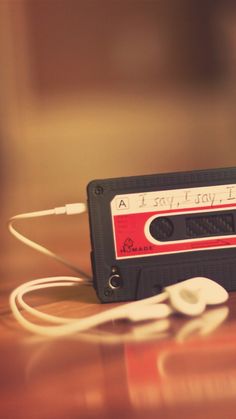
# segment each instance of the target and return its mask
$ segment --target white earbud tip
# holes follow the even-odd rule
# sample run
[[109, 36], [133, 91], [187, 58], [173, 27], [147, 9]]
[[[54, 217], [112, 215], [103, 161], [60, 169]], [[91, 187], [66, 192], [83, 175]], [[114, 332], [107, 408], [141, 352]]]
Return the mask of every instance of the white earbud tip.
[[192, 290], [187, 287], [185, 289], [184, 285], [175, 289], [169, 289], [169, 298], [171, 305], [176, 311], [188, 316], [195, 316], [199, 315], [203, 313], [206, 307], [205, 299], [203, 297], [201, 291], [200, 293], [194, 290]]

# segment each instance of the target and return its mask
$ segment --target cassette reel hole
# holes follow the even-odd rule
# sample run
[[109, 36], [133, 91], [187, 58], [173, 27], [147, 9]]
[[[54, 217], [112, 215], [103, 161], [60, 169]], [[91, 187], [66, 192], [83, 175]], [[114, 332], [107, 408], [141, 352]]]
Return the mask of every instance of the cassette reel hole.
[[163, 217], [158, 217], [152, 220], [149, 228], [151, 236], [155, 239], [159, 241], [168, 241], [171, 237], [172, 236], [174, 231], [174, 227], [172, 222], [169, 218]]

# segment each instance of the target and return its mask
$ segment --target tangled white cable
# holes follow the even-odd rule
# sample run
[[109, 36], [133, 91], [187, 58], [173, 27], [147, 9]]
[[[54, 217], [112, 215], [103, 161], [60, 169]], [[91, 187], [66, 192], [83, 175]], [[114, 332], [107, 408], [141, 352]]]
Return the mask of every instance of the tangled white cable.
[[[69, 335], [77, 332], [81, 332], [100, 325], [111, 320], [127, 318], [133, 321], [154, 318], [164, 318], [173, 311], [165, 304], [158, 304], [142, 313], [139, 308], [163, 301], [168, 296], [163, 294], [136, 302], [122, 305], [95, 315], [84, 318], [76, 319], [53, 316], [42, 312], [37, 309], [30, 306], [25, 302], [23, 298], [27, 293], [48, 288], [57, 287], [78, 286], [78, 284], [91, 285], [89, 281], [84, 281], [83, 279], [72, 277], [57, 277], [53, 278], [32, 280], [16, 288], [10, 295], [10, 306], [13, 313], [18, 322], [27, 330], [45, 336], [56, 337]], [[20, 309], [23, 309], [37, 319], [53, 324], [55, 326], [42, 325], [36, 324], [25, 318]]]
[[[128, 319], [132, 321], [153, 320], [166, 318], [174, 312], [179, 312], [185, 315], [192, 316], [196, 316], [202, 314], [207, 305], [224, 303], [228, 298], [228, 294], [225, 289], [215, 282], [207, 278], [200, 277], [196, 278], [192, 278], [170, 286], [166, 287], [162, 293], [148, 298], [119, 306], [85, 318], [74, 318], [60, 317], [45, 313], [31, 306], [25, 302], [24, 297], [27, 293], [44, 289], [63, 287], [78, 287], [78, 285], [92, 285], [92, 279], [80, 269], [48, 249], [27, 238], [20, 233], [13, 227], [13, 223], [18, 220], [45, 216], [66, 214], [70, 215], [75, 214], [80, 214], [86, 211], [86, 205], [81, 203], [67, 205], [53, 209], [18, 215], [10, 219], [8, 224], [9, 230], [16, 238], [25, 244], [38, 251], [57, 260], [79, 273], [84, 278], [72, 277], [65, 277], [45, 278], [33, 280], [25, 283], [16, 288], [11, 294], [9, 300], [11, 309], [16, 319], [23, 327], [29, 331], [43, 336], [52, 337], [66, 336], [93, 328], [115, 319]], [[41, 322], [40, 324], [35, 323], [24, 316], [23, 312], [26, 312]]]
[[[189, 316], [195, 316], [203, 313], [207, 305], [219, 304], [225, 302], [228, 298], [228, 293], [218, 284], [207, 278], [193, 278], [165, 288], [161, 294], [141, 300], [119, 306], [85, 318], [75, 319], [64, 317], [59, 317], [43, 313], [37, 309], [30, 306], [24, 301], [23, 297], [30, 292], [55, 287], [77, 286], [80, 284], [92, 285], [89, 281], [85, 281], [79, 278], [69, 277], [54, 277], [56, 278], [40, 279], [34, 280], [20, 286], [13, 291], [10, 296], [10, 305], [13, 313], [18, 322], [27, 330], [43, 336], [54, 337], [66, 336], [93, 328], [112, 320], [121, 319], [127, 319], [135, 321], [161, 319], [165, 318], [176, 311]], [[24, 317], [20, 309], [23, 309], [37, 319], [54, 325], [43, 325], [34, 323]], [[163, 302], [167, 300], [169, 304]]]

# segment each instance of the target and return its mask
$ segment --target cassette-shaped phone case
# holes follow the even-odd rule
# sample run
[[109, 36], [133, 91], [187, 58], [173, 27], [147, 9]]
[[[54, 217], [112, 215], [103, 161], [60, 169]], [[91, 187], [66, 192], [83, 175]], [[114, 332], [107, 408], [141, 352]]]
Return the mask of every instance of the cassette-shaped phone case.
[[99, 180], [91, 181], [87, 187], [91, 243], [92, 248], [91, 257], [94, 285], [98, 296], [102, 302], [123, 301], [144, 298], [160, 292], [163, 287], [194, 276], [205, 276], [215, 280], [229, 291], [236, 289], [236, 168], [205, 170]]

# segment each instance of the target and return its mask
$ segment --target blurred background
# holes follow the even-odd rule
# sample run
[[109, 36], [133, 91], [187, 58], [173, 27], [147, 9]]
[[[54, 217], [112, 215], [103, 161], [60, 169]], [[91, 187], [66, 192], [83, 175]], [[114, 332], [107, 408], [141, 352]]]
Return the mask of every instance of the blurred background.
[[[235, 116], [236, 82], [236, 6], [234, 0], [0, 0], [0, 42], [1, 54], [0, 77], [1, 195], [3, 220], [16, 213], [46, 208], [86, 199], [86, 185], [91, 179], [228, 166], [235, 166], [236, 156], [236, 120]], [[54, 237], [72, 237], [84, 229], [84, 237], [88, 237], [86, 223], [75, 231], [75, 219], [53, 226], [53, 221], [48, 235]], [[45, 233], [40, 224], [37, 235], [44, 237]]]

